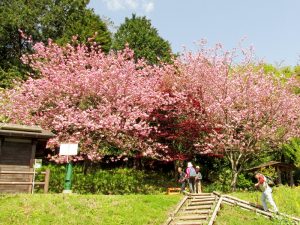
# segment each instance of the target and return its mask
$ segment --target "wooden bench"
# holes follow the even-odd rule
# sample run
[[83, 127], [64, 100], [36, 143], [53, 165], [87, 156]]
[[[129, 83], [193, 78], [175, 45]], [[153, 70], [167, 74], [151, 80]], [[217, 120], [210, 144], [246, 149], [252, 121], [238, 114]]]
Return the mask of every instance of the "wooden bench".
[[169, 195], [176, 194], [180, 194], [181, 188], [176, 188], [170, 187], [172, 188], [167, 188], [167, 194]]

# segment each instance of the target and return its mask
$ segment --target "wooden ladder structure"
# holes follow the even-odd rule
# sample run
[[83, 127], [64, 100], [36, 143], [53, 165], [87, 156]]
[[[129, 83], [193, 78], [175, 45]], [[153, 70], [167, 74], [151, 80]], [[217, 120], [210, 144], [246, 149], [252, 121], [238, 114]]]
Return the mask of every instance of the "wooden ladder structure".
[[212, 193], [202, 193], [200, 194], [190, 194], [183, 199], [179, 204], [173, 213], [169, 218], [165, 224], [168, 225], [193, 225], [208, 224], [209, 219], [213, 212], [213, 210], [215, 206], [218, 199], [218, 197]]
[[216, 219], [219, 209], [220, 211], [221, 204], [235, 205], [247, 210], [249, 210], [267, 217], [272, 218], [276, 216], [283, 216], [288, 218], [296, 224], [300, 224], [300, 218], [281, 213], [275, 215], [272, 211], [264, 211], [261, 207], [249, 202], [227, 195], [222, 195], [216, 192], [211, 193], [191, 194], [184, 197], [175, 210], [168, 219], [165, 223], [165, 225], [200, 225], [204, 224], [209, 225], [213, 225]]

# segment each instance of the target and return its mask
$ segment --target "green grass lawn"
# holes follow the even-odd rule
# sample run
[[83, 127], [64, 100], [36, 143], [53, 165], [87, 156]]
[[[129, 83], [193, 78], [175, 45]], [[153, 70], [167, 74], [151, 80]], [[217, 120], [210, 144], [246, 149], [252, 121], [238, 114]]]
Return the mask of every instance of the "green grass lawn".
[[23, 225], [28, 224], [32, 225], [37, 224], [45, 225], [52, 224], [79, 224], [120, 225], [155, 225], [162, 224], [167, 218], [169, 213], [174, 210], [177, 204], [180, 200], [182, 196], [178, 195], [174, 195], [170, 196], [166, 195], [78, 195], [74, 194], [70, 195], [56, 194], [19, 194], [11, 195], [0, 195], [0, 224], [17, 224]]
[[[242, 209], [237, 206], [232, 206], [224, 205], [220, 211], [217, 218], [216, 224], [221, 225], [261, 225], [259, 224], [267, 225], [272, 224], [285, 225], [292, 224], [284, 218], [280, 217], [274, 220], [270, 220], [264, 217], [253, 212], [247, 211]], [[273, 188], [273, 197], [278, 207], [280, 212], [295, 216], [300, 217], [300, 187], [291, 188], [284, 186]], [[254, 203], [258, 203], [261, 205], [260, 197], [262, 192], [236, 192], [229, 195], [234, 196]]]

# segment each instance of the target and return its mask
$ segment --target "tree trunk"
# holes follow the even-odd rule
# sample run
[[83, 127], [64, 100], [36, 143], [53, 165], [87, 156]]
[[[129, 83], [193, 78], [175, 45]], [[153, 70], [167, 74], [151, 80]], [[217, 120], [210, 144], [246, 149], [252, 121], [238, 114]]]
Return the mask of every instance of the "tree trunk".
[[239, 170], [238, 172], [237, 168], [234, 168], [232, 171], [232, 176], [231, 185], [231, 189], [232, 191], [236, 191], [237, 179], [239, 174]]
[[141, 158], [134, 158], [134, 163], [133, 168], [138, 170], [141, 169]]
[[243, 163], [247, 162], [245, 161], [247, 160], [243, 159], [243, 153], [239, 152], [238, 154], [232, 153], [229, 154], [228, 157], [230, 161], [231, 165], [232, 174], [231, 185], [231, 189], [232, 191], [236, 191], [237, 181], [239, 173], [241, 172]]
[[178, 168], [180, 165], [179, 166], [179, 161], [178, 160], [174, 160], [174, 179], [177, 180], [178, 178]]

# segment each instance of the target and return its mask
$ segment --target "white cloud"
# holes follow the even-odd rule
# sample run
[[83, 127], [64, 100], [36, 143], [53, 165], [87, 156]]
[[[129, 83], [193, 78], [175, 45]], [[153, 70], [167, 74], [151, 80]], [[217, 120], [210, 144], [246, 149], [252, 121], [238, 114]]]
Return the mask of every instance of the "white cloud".
[[147, 13], [151, 12], [152, 10], [153, 12], [154, 6], [154, 2], [152, 1], [147, 1], [149, 2], [144, 2], [143, 7], [144, 11]]
[[125, 4], [127, 4], [127, 6], [131, 9], [136, 9], [138, 6], [138, 1], [136, 0], [125, 0]]
[[142, 10], [148, 13], [154, 10], [154, 1], [152, 0], [102, 0], [106, 5], [108, 9], [114, 11], [130, 9], [131, 10]]
[[122, 5], [122, 1], [118, 0], [103, 0], [104, 3], [106, 3], [108, 9], [111, 10], [115, 11], [123, 9], [125, 7]]

